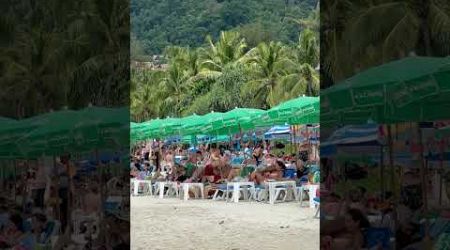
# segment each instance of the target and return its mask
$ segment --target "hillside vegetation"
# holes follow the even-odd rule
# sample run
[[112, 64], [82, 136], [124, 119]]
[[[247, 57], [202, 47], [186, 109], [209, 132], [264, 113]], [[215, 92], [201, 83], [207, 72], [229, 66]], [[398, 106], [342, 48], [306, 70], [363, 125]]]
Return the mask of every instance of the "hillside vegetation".
[[161, 54], [167, 46], [199, 47], [205, 44], [205, 37], [209, 35], [214, 39], [218, 38], [221, 31], [235, 30], [240, 33], [250, 47], [255, 46], [261, 42], [278, 41], [285, 43], [297, 43], [299, 32], [301, 28], [294, 20], [306, 18], [315, 7], [317, 0], [132, 0], [130, 8], [131, 18], [132, 42], [131, 46], [133, 59], [138, 59], [144, 55]]

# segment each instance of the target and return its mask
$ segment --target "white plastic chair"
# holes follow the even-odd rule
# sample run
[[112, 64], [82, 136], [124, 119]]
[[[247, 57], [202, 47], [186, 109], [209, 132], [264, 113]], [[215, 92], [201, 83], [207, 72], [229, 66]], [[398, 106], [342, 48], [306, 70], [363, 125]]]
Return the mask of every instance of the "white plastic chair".
[[268, 200], [269, 192], [268, 188], [263, 188], [257, 187], [255, 188], [254, 199], [257, 201], [266, 201]]
[[229, 194], [226, 190], [216, 189], [216, 190], [213, 196], [213, 200], [225, 200]]
[[172, 183], [169, 185], [167, 192], [166, 190], [166, 195], [170, 196], [172, 195], [176, 197], [179, 197], [179, 192], [180, 194], [178, 184]]
[[314, 202], [314, 203], [316, 207], [315, 215], [314, 216], [315, 218], [319, 218], [320, 208], [320, 203], [315, 201]]
[[[238, 201], [242, 196], [243, 200], [251, 201], [249, 200], [255, 197], [255, 193], [256, 191], [249, 187], [241, 186], [240, 186], [238, 190], [239, 191], [238, 194], [239, 194]], [[229, 194], [234, 194], [234, 187], [233, 185], [229, 185], [227, 187], [226, 196], [226, 200], [227, 202], [229, 198]]]
[[300, 203], [300, 207], [302, 207], [303, 202], [304, 198], [304, 196], [307, 190], [305, 190], [303, 186], [299, 186], [297, 187], [296, 188], [297, 196], [296, 196]]

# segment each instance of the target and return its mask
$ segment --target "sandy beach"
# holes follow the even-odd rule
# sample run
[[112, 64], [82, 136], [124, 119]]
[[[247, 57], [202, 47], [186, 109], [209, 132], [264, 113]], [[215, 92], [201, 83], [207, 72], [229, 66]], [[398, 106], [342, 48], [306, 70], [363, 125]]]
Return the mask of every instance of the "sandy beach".
[[131, 197], [131, 249], [136, 250], [146, 249], [159, 250], [176, 250], [180, 249], [193, 250], [269, 250], [273, 249], [294, 250], [300, 250], [319, 249], [319, 220], [313, 218], [314, 209], [306, 207], [300, 208], [298, 203], [285, 203], [273, 205], [254, 202], [227, 203], [222, 201], [200, 200], [194, 200], [184, 201], [172, 198], [166, 199], [144, 196], [145, 197]]

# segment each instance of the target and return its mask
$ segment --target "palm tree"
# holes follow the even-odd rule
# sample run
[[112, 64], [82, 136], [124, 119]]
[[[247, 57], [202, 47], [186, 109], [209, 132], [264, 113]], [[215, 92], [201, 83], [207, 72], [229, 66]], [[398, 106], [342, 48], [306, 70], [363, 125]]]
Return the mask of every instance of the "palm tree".
[[120, 0], [109, 1], [97, 0], [95, 1], [83, 1], [82, 6], [83, 12], [76, 14], [74, 20], [68, 25], [68, 36], [72, 38], [73, 49], [69, 50], [67, 56], [75, 57], [73, 68], [70, 76], [71, 90], [70, 101], [82, 106], [89, 102], [98, 105], [126, 105], [129, 101], [129, 90], [128, 86], [129, 66], [129, 20], [128, 16], [129, 10], [127, 4]]
[[314, 67], [319, 64], [319, 45], [316, 39], [315, 33], [308, 29], [306, 29], [300, 34], [295, 61], [298, 66], [295, 67], [294, 74], [297, 73], [298, 79], [302, 79], [306, 80], [307, 84], [307, 92], [309, 96], [317, 95], [318, 86], [319, 82], [318, 75]]
[[226, 65], [239, 62], [244, 55], [246, 47], [245, 39], [241, 38], [239, 33], [230, 31], [221, 32], [219, 40], [215, 44], [210, 36], [207, 37], [207, 41], [209, 45], [208, 48], [201, 51], [202, 55], [201, 60], [201, 68], [198, 74], [200, 78], [209, 79], [214, 79], [221, 75], [222, 71]]
[[[379, 0], [367, 2], [351, 3], [345, 0], [340, 0], [323, 5], [324, 11], [321, 19], [322, 23], [322, 33], [326, 40], [322, 47], [326, 53], [324, 57], [324, 66], [335, 82], [352, 75], [363, 69], [381, 64], [408, 55], [411, 51], [418, 55], [429, 56], [444, 56], [450, 54], [450, 45], [446, 41], [450, 35], [450, 5], [448, 1], [434, 0], [429, 1], [415, 0], [403, 0], [399, 1], [385, 0]], [[347, 62], [354, 62], [353, 64]]]
[[269, 44], [265, 43], [262, 43], [248, 52], [243, 60], [248, 64], [252, 74], [252, 78], [246, 85], [244, 89], [254, 94], [254, 98], [264, 101], [265, 108], [272, 106], [278, 102], [279, 100], [274, 99], [274, 91], [276, 87], [280, 82], [281, 77], [286, 74], [285, 69], [286, 64], [288, 61], [286, 54], [286, 50], [280, 42], [270, 42]]
[[159, 91], [159, 84], [164, 76], [164, 72], [160, 71], [136, 70], [132, 70], [131, 79], [131, 90], [130, 94], [131, 100], [130, 108], [132, 117], [134, 121], [143, 121], [149, 119], [153, 117], [160, 117], [164, 115], [161, 111], [161, 106], [162, 104]]
[[[335, 82], [347, 77], [352, 68], [350, 62], [349, 49], [345, 40], [346, 38], [343, 34], [349, 18], [352, 14], [351, 12], [352, 2], [348, 0], [337, 0], [335, 1], [323, 1], [321, 6], [320, 24], [321, 22], [321, 41], [320, 39], [322, 54], [321, 65], [322, 79], [324, 80], [328, 78]], [[325, 85], [322, 88], [329, 86]]]
[[187, 94], [187, 81], [189, 80], [190, 76], [186, 70], [179, 64], [172, 64], [165, 73], [165, 77], [161, 81], [159, 85], [161, 95], [165, 108], [167, 108], [168, 113], [174, 116], [180, 116], [182, 112], [182, 102]]
[[[376, 49], [381, 52], [381, 55], [375, 63], [386, 62], [399, 57], [407, 55], [410, 51], [414, 51], [419, 55], [433, 56], [437, 54], [436, 48], [439, 48], [446, 52], [450, 52], [450, 45], [442, 42], [441, 38], [450, 35], [450, 4], [446, 1], [433, 0], [429, 1], [415, 0], [392, 1], [380, 0], [372, 4], [360, 5], [353, 8], [356, 12], [355, 17], [349, 20], [348, 33], [349, 39], [354, 39], [352, 45], [352, 55], [357, 56], [367, 53], [363, 48], [368, 48], [371, 43]], [[369, 29], [366, 26], [376, 20], [383, 20]]]

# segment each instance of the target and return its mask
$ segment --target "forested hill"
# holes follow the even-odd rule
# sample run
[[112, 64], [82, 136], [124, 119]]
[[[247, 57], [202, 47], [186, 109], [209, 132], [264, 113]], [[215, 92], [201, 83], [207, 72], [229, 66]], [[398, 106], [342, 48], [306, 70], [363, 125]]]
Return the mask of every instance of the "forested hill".
[[196, 47], [203, 45], [208, 34], [217, 39], [220, 31], [236, 29], [246, 40], [249, 46], [253, 46], [262, 41], [280, 41], [286, 43], [297, 42], [300, 26], [291, 19], [306, 18], [315, 6], [318, 0], [131, 0], [132, 57], [136, 59], [140, 56], [159, 54], [168, 46], [173, 45]]

